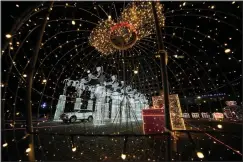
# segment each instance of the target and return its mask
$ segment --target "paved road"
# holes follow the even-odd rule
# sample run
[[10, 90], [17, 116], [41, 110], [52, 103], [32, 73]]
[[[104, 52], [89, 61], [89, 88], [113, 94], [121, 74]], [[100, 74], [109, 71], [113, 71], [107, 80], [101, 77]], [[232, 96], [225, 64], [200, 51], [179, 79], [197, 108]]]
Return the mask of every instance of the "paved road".
[[[36, 159], [47, 161], [61, 161], [65, 160], [88, 161], [117, 161], [121, 160], [120, 155], [121, 155], [124, 143], [124, 137], [87, 137], [75, 136], [73, 142], [77, 148], [76, 152], [71, 152], [71, 142], [72, 144], [71, 136], [61, 136], [57, 135], [53, 136], [47, 135], [39, 135], [35, 137], [36, 155]], [[212, 122], [200, 120], [187, 120], [188, 123], [187, 128], [194, 127], [194, 126], [201, 129], [213, 129], [218, 130], [217, 125], [222, 124], [224, 132], [225, 131], [237, 132], [234, 135], [220, 134], [208, 136], [207, 134], [200, 135], [192, 132], [192, 136], [198, 149], [205, 153], [205, 160], [215, 160], [213, 161], [223, 160], [228, 161], [241, 160], [241, 156], [234, 151], [242, 152], [242, 139], [241, 135], [242, 125], [233, 123]], [[60, 122], [43, 122], [38, 124], [40, 132], [73, 133], [79, 133], [98, 134], [102, 133], [107, 134], [118, 133], [143, 133], [141, 128], [142, 122], [137, 123], [133, 123], [127, 126], [124, 124], [110, 124], [95, 126], [91, 123], [85, 122], [78, 122], [74, 124], [64, 124]], [[128, 140], [126, 150], [129, 161], [163, 161], [165, 157], [165, 138], [155, 138], [147, 136], [148, 137], [129, 137]], [[15, 161], [20, 159], [25, 162], [29, 158], [25, 155], [25, 151], [28, 146], [28, 138], [23, 138], [25, 134], [24, 130], [17, 130], [15, 131], [9, 130], [5, 132], [9, 145], [7, 149], [3, 149], [3, 160]], [[193, 159], [197, 161], [194, 148], [186, 136], [181, 135], [177, 143], [179, 154], [172, 156], [178, 160], [185, 160], [187, 161]], [[16, 125], [22, 125], [25, 123], [19, 123]], [[11, 141], [15, 138], [15, 141]]]

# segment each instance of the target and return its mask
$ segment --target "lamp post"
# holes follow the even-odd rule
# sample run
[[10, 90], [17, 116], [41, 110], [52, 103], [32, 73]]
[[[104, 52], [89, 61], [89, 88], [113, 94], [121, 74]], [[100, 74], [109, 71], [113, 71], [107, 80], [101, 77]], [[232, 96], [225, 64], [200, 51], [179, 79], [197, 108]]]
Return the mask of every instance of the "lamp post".
[[[161, 67], [160, 65], [161, 71], [163, 85], [164, 97], [164, 101], [165, 119], [165, 126], [168, 131], [171, 131], [170, 115], [169, 104], [169, 97], [168, 80], [167, 71], [166, 60], [166, 56], [167, 54], [164, 48], [162, 37], [162, 33], [161, 29], [159, 25], [158, 17], [155, 6], [155, 5], [160, 2], [154, 2], [153, 0], [152, 4], [152, 8], [155, 24], [157, 41], [158, 45], [158, 51], [160, 55], [160, 61]], [[166, 147], [167, 155], [166, 160], [169, 161], [171, 161], [171, 136], [170, 132], [168, 132], [167, 139], [167, 149]]]
[[27, 125], [26, 129], [28, 134], [30, 134], [29, 139], [29, 160], [31, 161], [35, 161], [34, 146], [34, 137], [33, 133], [32, 114], [32, 101], [31, 97], [33, 80], [33, 76], [37, 60], [40, 47], [42, 40], [42, 39], [47, 22], [47, 17], [49, 17], [50, 12], [54, 2], [52, 1], [49, 8], [43, 23], [40, 30], [33, 55], [30, 62], [28, 69], [28, 73], [26, 81], [27, 88], [26, 101], [26, 109], [27, 117], [26, 122], [27, 120]]

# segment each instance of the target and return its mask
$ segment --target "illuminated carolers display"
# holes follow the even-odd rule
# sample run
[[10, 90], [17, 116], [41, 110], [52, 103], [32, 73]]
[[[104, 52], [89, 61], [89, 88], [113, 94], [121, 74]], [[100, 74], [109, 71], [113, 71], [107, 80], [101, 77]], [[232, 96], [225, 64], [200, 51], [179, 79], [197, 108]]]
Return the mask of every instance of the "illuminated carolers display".
[[[93, 111], [94, 119], [94, 125], [102, 125], [106, 120], [110, 120], [110, 121], [115, 123], [120, 122], [126, 122], [140, 120], [142, 119], [141, 114], [141, 110], [148, 107], [148, 101], [146, 97], [135, 89], [132, 89], [131, 86], [124, 86], [124, 81], [119, 82], [114, 74], [112, 77], [110, 82], [104, 81], [103, 68], [101, 67], [97, 67], [97, 76], [90, 73], [88, 74], [88, 78], [87, 80], [83, 78], [79, 80], [64, 79], [64, 85], [63, 95], [60, 95], [56, 109], [54, 120], [59, 120], [60, 115], [64, 112], [66, 100], [66, 91], [68, 86], [75, 87], [77, 93], [77, 97], [74, 105], [74, 109], [81, 109], [82, 103], [81, 95], [85, 91], [90, 91], [91, 93], [90, 99], [88, 102], [87, 109]], [[93, 99], [95, 99], [95, 104], [93, 100]]]

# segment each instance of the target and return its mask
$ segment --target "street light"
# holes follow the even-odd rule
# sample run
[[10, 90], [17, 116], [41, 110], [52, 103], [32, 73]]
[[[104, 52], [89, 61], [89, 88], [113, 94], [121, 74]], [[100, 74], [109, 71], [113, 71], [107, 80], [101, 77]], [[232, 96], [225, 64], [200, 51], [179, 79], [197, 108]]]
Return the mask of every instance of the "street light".
[[[167, 54], [165, 50], [164, 51], [164, 46], [163, 42], [161, 29], [159, 25], [158, 14], [157, 16], [156, 6], [155, 8], [156, 3], [160, 3], [158, 2], [154, 2], [153, 0], [152, 5], [152, 10], [154, 18], [155, 27], [158, 46], [158, 52], [160, 56], [161, 72], [162, 79], [164, 92], [164, 101], [165, 119], [165, 126], [167, 130], [171, 130], [171, 125], [170, 121], [171, 121], [170, 117], [169, 100], [169, 94], [168, 81], [167, 68], [166, 63], [167, 65], [167, 59], [166, 61]], [[167, 156], [166, 160], [169, 161], [171, 161], [171, 136], [172, 135], [168, 134], [167, 139]]]

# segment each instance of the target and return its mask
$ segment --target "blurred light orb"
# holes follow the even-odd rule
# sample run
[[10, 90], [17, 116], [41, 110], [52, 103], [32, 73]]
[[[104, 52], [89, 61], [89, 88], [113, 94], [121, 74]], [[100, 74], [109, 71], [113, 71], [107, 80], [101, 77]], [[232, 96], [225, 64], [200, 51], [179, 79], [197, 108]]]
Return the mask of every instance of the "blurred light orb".
[[76, 149], [76, 147], [72, 147], [72, 152], [76, 152], [77, 147]]
[[8, 143], [4, 143], [3, 146], [3, 147], [7, 147], [8, 145]]
[[201, 152], [197, 152], [197, 154], [198, 158], [203, 159], [204, 158], [204, 154]]
[[219, 124], [216, 126], [220, 129], [222, 129], [222, 125], [220, 124]]
[[8, 38], [8, 39], [12, 37], [12, 35], [10, 34], [6, 34], [6, 38]]
[[231, 52], [231, 50], [229, 49], [225, 49], [225, 52], [226, 54]]
[[126, 158], [126, 154], [121, 154], [121, 157], [124, 161]]
[[27, 148], [26, 151], [26, 153], [29, 153], [31, 150], [31, 148]]

